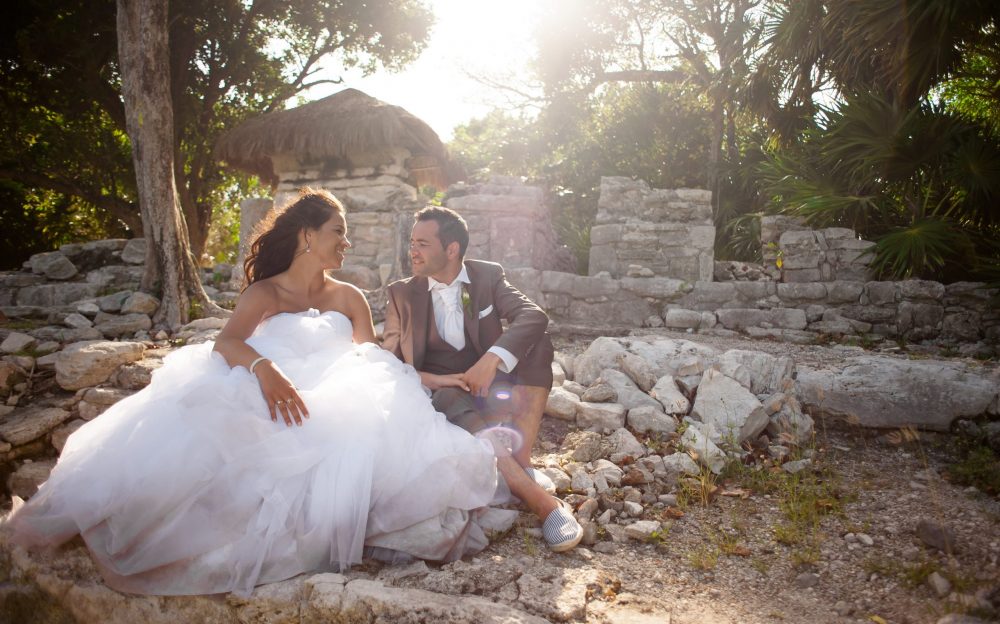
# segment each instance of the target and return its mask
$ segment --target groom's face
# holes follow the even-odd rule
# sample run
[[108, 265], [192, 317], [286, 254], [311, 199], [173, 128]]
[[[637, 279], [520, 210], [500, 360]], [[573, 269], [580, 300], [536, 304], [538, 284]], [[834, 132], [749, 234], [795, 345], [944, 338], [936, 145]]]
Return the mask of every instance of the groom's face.
[[438, 225], [436, 221], [429, 220], [425, 221], [417, 221], [413, 227], [410, 242], [410, 255], [413, 274], [418, 277], [433, 277], [441, 281], [450, 281], [447, 275], [450, 264], [449, 257], [438, 236]]

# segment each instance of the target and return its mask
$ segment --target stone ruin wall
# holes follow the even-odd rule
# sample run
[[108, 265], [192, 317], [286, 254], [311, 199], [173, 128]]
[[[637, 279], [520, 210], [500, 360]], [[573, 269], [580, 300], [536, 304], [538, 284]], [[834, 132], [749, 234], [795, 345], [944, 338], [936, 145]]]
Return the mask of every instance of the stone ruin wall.
[[[537, 187], [528, 186], [516, 178], [494, 176], [488, 182], [480, 184], [455, 184], [448, 189], [445, 205], [461, 214], [469, 224], [471, 233], [468, 257], [499, 262], [510, 268], [570, 268], [574, 265], [568, 251], [561, 251], [552, 228], [543, 190]], [[391, 185], [342, 187], [329, 179], [317, 179], [318, 171], [298, 171], [298, 177], [287, 176], [276, 194], [273, 205], [279, 206], [296, 198], [298, 188], [306, 185], [327, 189], [344, 202], [348, 211], [349, 237], [353, 246], [349, 252], [346, 267], [334, 274], [366, 290], [375, 290], [410, 274], [408, 247], [413, 213], [426, 206], [426, 198], [413, 193], [396, 193]], [[235, 266], [231, 286], [235, 291], [242, 287], [242, 265], [253, 229], [272, 204], [268, 199], [249, 199], [241, 203], [241, 237], [240, 254]]]
[[[767, 217], [762, 224], [764, 254], [771, 250], [773, 262], [747, 269], [745, 263], [715, 263], [716, 281], [707, 273], [703, 247], [688, 256], [670, 256], [662, 250], [674, 248], [675, 230], [659, 227], [665, 223], [685, 223], [694, 236], [708, 237], [709, 227], [702, 224], [709, 201], [705, 191], [662, 191], [625, 178], [604, 178], [601, 188], [611, 194], [601, 202], [605, 232], [633, 229], [617, 247], [596, 241], [594, 246], [616, 249], [616, 271], [604, 268], [596, 275], [582, 276], [563, 269], [573, 265], [566, 249], [559, 250], [550, 225], [542, 191], [510, 178], [495, 178], [484, 184], [451, 186], [446, 204], [464, 215], [473, 231], [468, 256], [504, 263], [511, 281], [547, 310], [555, 322], [619, 328], [658, 327], [726, 335], [730, 332], [801, 342], [818, 341], [823, 334], [869, 335], [913, 341], [931, 339], [950, 344], [1000, 344], [1000, 310], [989, 302], [998, 292], [981, 283], [963, 282], [948, 284], [917, 280], [895, 282], [875, 281], [867, 278], [865, 249], [871, 246], [843, 228], [807, 230], [801, 223], [786, 217]], [[59, 251], [33, 256], [23, 271], [0, 273], [0, 311], [10, 318], [48, 318], [56, 328], [41, 328], [39, 339], [64, 340], [95, 329], [72, 327], [63, 320], [82, 307], [93, 324], [111, 328], [103, 334], [130, 337], [129, 326], [114, 317], [95, 318], [97, 312], [114, 315], [116, 302], [138, 286], [145, 254], [141, 239], [133, 241], [97, 241], [63, 246]], [[394, 212], [351, 212], [351, 237], [354, 244], [345, 273], [371, 292], [372, 307], [378, 317], [382, 284], [410, 272], [406, 253], [412, 209]], [[650, 249], [641, 255], [636, 232], [660, 231], [670, 244], [645, 243]], [[213, 282], [208, 292], [224, 301], [234, 298], [239, 289]], [[669, 221], [668, 208], [677, 207], [683, 220]], [[781, 250], [783, 269], [775, 267], [776, 250]], [[672, 265], [662, 258], [689, 259]], [[255, 200], [257, 208], [267, 208], [267, 200]], [[623, 218], [611, 214], [616, 206], [624, 212]], [[799, 281], [818, 274], [821, 280]], [[633, 248], [632, 256], [619, 252]]]
[[[763, 217], [761, 231], [764, 265], [713, 262], [714, 229], [711, 224], [711, 197], [708, 191], [651, 189], [645, 182], [618, 177], [602, 178], [598, 223], [593, 227], [590, 276], [535, 270], [512, 271], [511, 281], [541, 304], [557, 322], [614, 327], [660, 327], [725, 335], [732, 332], [799, 342], [815, 342], [824, 334], [870, 335], [911, 340], [935, 339], [954, 344], [1000, 343], [1000, 310], [989, 302], [998, 292], [981, 283], [962, 282], [945, 285], [931, 280], [873, 281], [868, 272], [870, 256], [865, 253], [873, 244], [845, 228], [809, 229], [801, 220], [785, 216]], [[688, 250], [681, 249], [683, 236], [689, 237]]]
[[605, 273], [614, 278], [630, 276], [669, 277], [691, 281], [712, 280], [713, 269], [715, 229], [712, 219], [711, 192], [698, 189], [651, 189], [645, 182], [623, 177], [603, 177], [601, 183], [596, 222], [591, 231], [589, 275], [593, 276]]

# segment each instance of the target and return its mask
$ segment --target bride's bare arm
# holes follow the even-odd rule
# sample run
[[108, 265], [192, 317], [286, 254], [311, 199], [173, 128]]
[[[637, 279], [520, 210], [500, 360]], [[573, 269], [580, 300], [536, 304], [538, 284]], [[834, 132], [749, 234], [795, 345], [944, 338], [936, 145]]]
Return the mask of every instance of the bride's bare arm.
[[231, 367], [242, 366], [250, 370], [257, 377], [272, 420], [276, 422], [279, 414], [287, 425], [302, 424], [302, 418], [308, 418], [308, 411], [293, 384], [274, 363], [261, 357], [246, 341], [261, 322], [273, 312], [275, 299], [268, 284], [257, 283], [252, 285], [243, 292], [231, 317], [216, 339], [214, 350], [220, 353]]
[[348, 295], [347, 300], [349, 316], [351, 320], [353, 328], [353, 341], [357, 344], [362, 344], [366, 342], [376, 342], [374, 327], [370, 307], [363, 293], [357, 288], [352, 285], [348, 285]]

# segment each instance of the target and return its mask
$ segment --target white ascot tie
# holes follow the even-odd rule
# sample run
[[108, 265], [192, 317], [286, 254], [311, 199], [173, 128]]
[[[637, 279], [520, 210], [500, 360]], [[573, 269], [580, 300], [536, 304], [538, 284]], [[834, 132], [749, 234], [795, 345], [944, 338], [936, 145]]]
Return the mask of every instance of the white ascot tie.
[[431, 288], [436, 297], [440, 298], [439, 314], [435, 313], [435, 320], [439, 333], [443, 339], [457, 350], [463, 349], [465, 345], [464, 320], [461, 300], [462, 282], [457, 279], [450, 285], [438, 283]]

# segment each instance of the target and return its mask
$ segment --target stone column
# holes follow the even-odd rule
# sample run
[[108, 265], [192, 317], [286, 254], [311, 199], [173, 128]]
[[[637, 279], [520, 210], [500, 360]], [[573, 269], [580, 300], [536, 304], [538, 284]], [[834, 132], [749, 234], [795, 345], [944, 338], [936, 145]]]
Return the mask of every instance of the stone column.
[[252, 237], [255, 228], [273, 206], [273, 202], [269, 199], [263, 198], [249, 198], [242, 201], [240, 205], [240, 235], [239, 250], [230, 281], [230, 290], [240, 292], [244, 286], [244, 279], [243, 264], [249, 252], [249, 248], [253, 241]]

